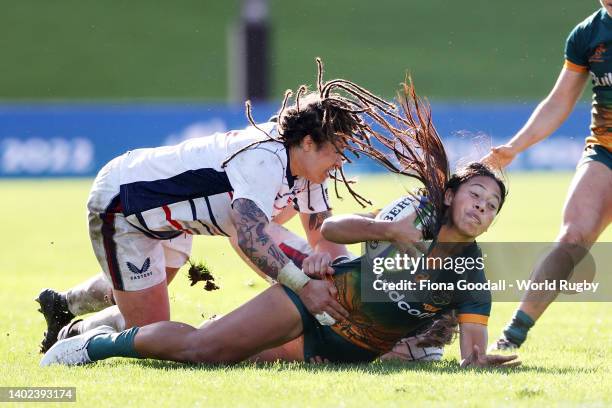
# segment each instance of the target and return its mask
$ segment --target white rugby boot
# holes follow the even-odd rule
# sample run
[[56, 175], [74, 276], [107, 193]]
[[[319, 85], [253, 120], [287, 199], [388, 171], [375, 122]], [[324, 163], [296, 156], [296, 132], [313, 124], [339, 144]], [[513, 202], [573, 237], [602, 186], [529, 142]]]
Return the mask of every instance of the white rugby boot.
[[441, 360], [444, 352], [444, 347], [422, 347], [417, 345], [422, 338], [418, 335], [400, 339], [391, 351], [381, 356], [381, 360], [392, 360], [415, 361], [437, 361]]
[[502, 351], [506, 351], [511, 352], [518, 350], [520, 346], [509, 340], [503, 335], [495, 342], [491, 344], [488, 348], [488, 352]]
[[87, 347], [91, 339], [97, 335], [111, 333], [116, 333], [115, 329], [109, 326], [101, 326], [82, 334], [59, 341], [52, 346], [44, 355], [40, 362], [40, 366], [43, 367], [58, 364], [70, 366], [87, 364], [92, 362], [87, 352]]

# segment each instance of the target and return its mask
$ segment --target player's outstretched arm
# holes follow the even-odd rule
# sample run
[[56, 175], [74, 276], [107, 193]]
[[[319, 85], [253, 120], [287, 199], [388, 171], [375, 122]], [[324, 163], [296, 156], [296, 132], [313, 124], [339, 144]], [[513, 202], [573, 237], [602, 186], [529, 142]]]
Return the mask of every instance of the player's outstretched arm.
[[368, 215], [339, 215], [328, 218], [323, 224], [322, 229], [322, 235], [327, 239], [334, 242], [345, 244], [350, 244], [368, 241], [390, 241], [402, 248], [406, 245], [410, 245], [422, 239], [422, 232], [415, 227], [414, 224], [416, 213], [407, 217], [396, 221], [378, 220]]
[[511, 163], [518, 154], [552, 134], [565, 120], [574, 108], [576, 102], [582, 93], [588, 77], [588, 73], [576, 72], [563, 68], [554, 87], [546, 98], [536, 108], [526, 123], [513, 138], [503, 145], [494, 147], [482, 160], [486, 164], [496, 167], [505, 167]]
[[487, 334], [487, 326], [475, 323], [462, 323], [460, 326], [460, 336], [461, 368], [472, 367], [514, 367], [521, 364], [516, 355], [492, 355], [486, 354]]

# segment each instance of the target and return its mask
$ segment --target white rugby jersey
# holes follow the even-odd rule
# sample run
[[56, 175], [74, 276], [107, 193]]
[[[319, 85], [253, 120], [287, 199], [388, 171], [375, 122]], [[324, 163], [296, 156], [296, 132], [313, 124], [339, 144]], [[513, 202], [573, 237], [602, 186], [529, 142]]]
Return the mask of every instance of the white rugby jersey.
[[[218, 133], [206, 137], [190, 139], [174, 146], [139, 149], [128, 152], [123, 157], [119, 166], [119, 194], [106, 211], [112, 211], [111, 207], [123, 213], [132, 225], [156, 238], [165, 239], [173, 237], [181, 233], [231, 236], [235, 231], [230, 218], [231, 203], [238, 198], [252, 199], [270, 220], [292, 203], [299, 212], [314, 213], [330, 210], [326, 185], [312, 183], [302, 178], [291, 176], [288, 152], [281, 142], [270, 141], [256, 145], [237, 155], [222, 169], [222, 163], [234, 153], [249, 143], [268, 138], [261, 131], [251, 126], [243, 130]], [[277, 124], [270, 122], [259, 126], [275, 137]]]

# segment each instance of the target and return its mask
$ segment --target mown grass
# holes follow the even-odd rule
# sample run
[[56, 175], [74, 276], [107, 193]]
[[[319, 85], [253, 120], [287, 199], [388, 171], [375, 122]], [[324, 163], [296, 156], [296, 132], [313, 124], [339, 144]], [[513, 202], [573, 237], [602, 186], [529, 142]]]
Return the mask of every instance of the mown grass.
[[[87, 236], [84, 206], [91, 180], [0, 181], [2, 208], [0, 214], [2, 291], [0, 329], [0, 386], [76, 386], [78, 405], [135, 407], [156, 406], [423, 406], [609, 406], [612, 402], [611, 352], [612, 348], [611, 307], [610, 303], [560, 303], [553, 305], [531, 332], [529, 340], [519, 353], [524, 366], [513, 370], [460, 370], [457, 365], [458, 353], [457, 343], [449, 347], [442, 362], [420, 364], [374, 363], [369, 365], [315, 366], [303, 364], [244, 364], [228, 367], [191, 366], [165, 362], [111, 359], [92, 366], [72, 368], [56, 367], [40, 369], [37, 348], [45, 325], [32, 299], [43, 286], [66, 289], [99, 271]], [[200, 287], [190, 288], [186, 278], [180, 275], [171, 286], [172, 318], [196, 325], [212, 314], [228, 312], [256, 294], [267, 285], [244, 266], [223, 238], [196, 239], [194, 258], [206, 260], [213, 270], [222, 290], [205, 293]], [[511, 174], [510, 198], [496, 223], [482, 239], [489, 241], [543, 241], [555, 239], [562, 203], [571, 174]], [[393, 177], [363, 176], [360, 191], [381, 205], [400, 194], [399, 181]], [[497, 335], [515, 307], [514, 303], [495, 303], [490, 322], [490, 336]], [[347, 199], [335, 202], [337, 212], [357, 211], [356, 205]], [[608, 230], [600, 240], [612, 242], [612, 231]], [[292, 221], [291, 229], [299, 230], [299, 226]]]

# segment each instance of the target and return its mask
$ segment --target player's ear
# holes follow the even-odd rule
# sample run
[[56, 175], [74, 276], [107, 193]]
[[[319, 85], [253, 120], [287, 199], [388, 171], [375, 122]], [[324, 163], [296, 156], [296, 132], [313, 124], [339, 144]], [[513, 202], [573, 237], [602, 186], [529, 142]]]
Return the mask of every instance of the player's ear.
[[445, 205], [450, 207], [450, 206], [452, 203], [454, 197], [454, 193], [450, 188], [445, 191], [444, 202]]

